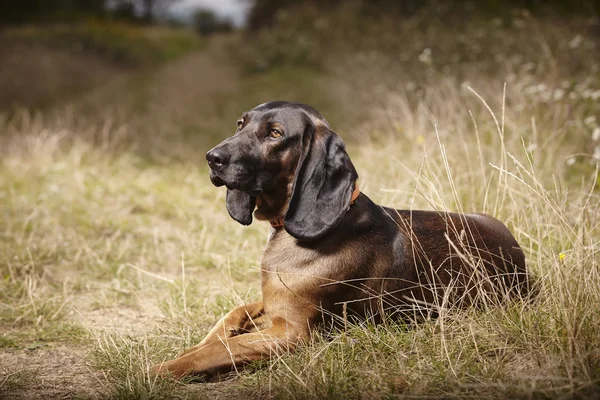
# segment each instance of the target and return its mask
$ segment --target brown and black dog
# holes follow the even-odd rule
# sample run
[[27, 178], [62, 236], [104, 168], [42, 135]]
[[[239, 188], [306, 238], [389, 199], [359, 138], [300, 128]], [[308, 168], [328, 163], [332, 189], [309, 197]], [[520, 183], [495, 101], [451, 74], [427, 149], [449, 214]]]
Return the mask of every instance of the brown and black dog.
[[153, 372], [178, 378], [188, 375], [210, 376], [230, 371], [250, 361], [266, 358], [282, 350], [291, 350], [318, 328], [350, 319], [369, 319], [376, 323], [391, 316], [411, 318], [436, 314], [442, 308], [478, 304], [488, 298], [499, 300], [526, 294], [530, 289], [523, 252], [506, 226], [491, 216], [480, 214], [458, 214], [430, 211], [396, 210], [377, 205], [357, 189], [358, 176], [342, 141], [319, 112], [306, 105], [281, 101], [274, 101], [260, 105], [244, 114], [237, 122], [237, 132], [207, 153], [211, 181], [215, 186], [227, 186], [226, 207], [232, 218], [245, 226], [251, 223], [253, 214], [256, 219], [270, 221], [272, 226], [261, 262], [263, 301], [235, 308], [219, 321], [200, 344], [186, 351], [177, 358], [154, 367]]

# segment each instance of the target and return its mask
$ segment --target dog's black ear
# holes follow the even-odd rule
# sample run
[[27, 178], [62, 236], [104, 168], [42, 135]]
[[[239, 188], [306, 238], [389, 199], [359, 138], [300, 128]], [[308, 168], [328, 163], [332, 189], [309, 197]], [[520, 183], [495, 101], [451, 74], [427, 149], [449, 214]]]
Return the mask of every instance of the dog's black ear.
[[284, 220], [285, 229], [291, 235], [300, 240], [312, 240], [320, 238], [339, 223], [349, 208], [352, 194], [358, 175], [345, 149], [345, 145], [340, 137], [326, 127], [316, 128], [310, 123], [303, 135], [303, 151], [296, 172], [292, 193]]
[[256, 198], [245, 192], [237, 190], [232, 190], [228, 189], [226, 195], [226, 207], [231, 217], [242, 225], [250, 225], [252, 222], [252, 216], [256, 203]]

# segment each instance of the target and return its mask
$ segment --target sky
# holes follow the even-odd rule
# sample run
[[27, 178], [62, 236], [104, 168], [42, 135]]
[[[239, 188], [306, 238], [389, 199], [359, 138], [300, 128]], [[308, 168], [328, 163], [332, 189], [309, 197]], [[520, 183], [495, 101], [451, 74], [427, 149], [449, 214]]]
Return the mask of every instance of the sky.
[[236, 26], [241, 26], [244, 22], [246, 14], [251, 3], [249, 0], [182, 0], [177, 2], [171, 7], [170, 11], [174, 14], [184, 19], [190, 17], [194, 10], [198, 8], [204, 8], [212, 10], [219, 16], [231, 18]]

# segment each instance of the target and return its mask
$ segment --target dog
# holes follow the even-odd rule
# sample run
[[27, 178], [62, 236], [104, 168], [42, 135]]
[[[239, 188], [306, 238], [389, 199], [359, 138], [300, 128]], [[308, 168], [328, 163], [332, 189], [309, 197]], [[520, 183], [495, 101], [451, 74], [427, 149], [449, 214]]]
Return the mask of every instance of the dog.
[[358, 187], [358, 175], [345, 149], [344, 143], [318, 111], [307, 105], [282, 101], [272, 101], [258, 106], [242, 115], [238, 121], [236, 133], [206, 153], [212, 184], [227, 187], [226, 207], [233, 220], [248, 226], [254, 219], [270, 222], [271, 228], [261, 262], [262, 301], [237, 307], [224, 316], [200, 343], [174, 359], [155, 366], [153, 374], [169, 375], [177, 379], [187, 376], [211, 377], [232, 371], [252, 361], [268, 358], [283, 351], [290, 351], [308, 338], [317, 329], [352, 320], [368, 320], [378, 324], [388, 318], [418, 319], [433, 317], [443, 308], [473, 306], [489, 300], [498, 301], [526, 295], [530, 288], [523, 251], [507, 227], [495, 218], [484, 214], [460, 214], [432, 211], [397, 210], [375, 204]]

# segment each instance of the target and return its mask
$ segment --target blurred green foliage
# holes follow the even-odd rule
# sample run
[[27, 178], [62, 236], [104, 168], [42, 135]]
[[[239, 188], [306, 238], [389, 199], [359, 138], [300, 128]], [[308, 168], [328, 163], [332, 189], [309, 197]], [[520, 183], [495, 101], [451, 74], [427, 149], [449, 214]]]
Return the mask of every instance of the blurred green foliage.
[[197, 33], [203, 36], [208, 36], [215, 33], [224, 33], [233, 31], [233, 25], [232, 21], [226, 18], [222, 18], [220, 17], [212, 11], [207, 9], [199, 9], [194, 13], [193, 24], [194, 22], [194, 27]]
[[58, 24], [30, 25], [12, 28], [4, 32], [4, 38], [10, 40], [29, 41], [37, 44], [42, 43], [52, 46], [78, 50], [98, 54], [128, 65], [134, 65], [151, 64], [170, 60], [182, 55], [200, 46], [201, 40], [191, 31], [161, 27], [142, 27], [121, 22], [90, 19], [84, 22], [69, 24]]

